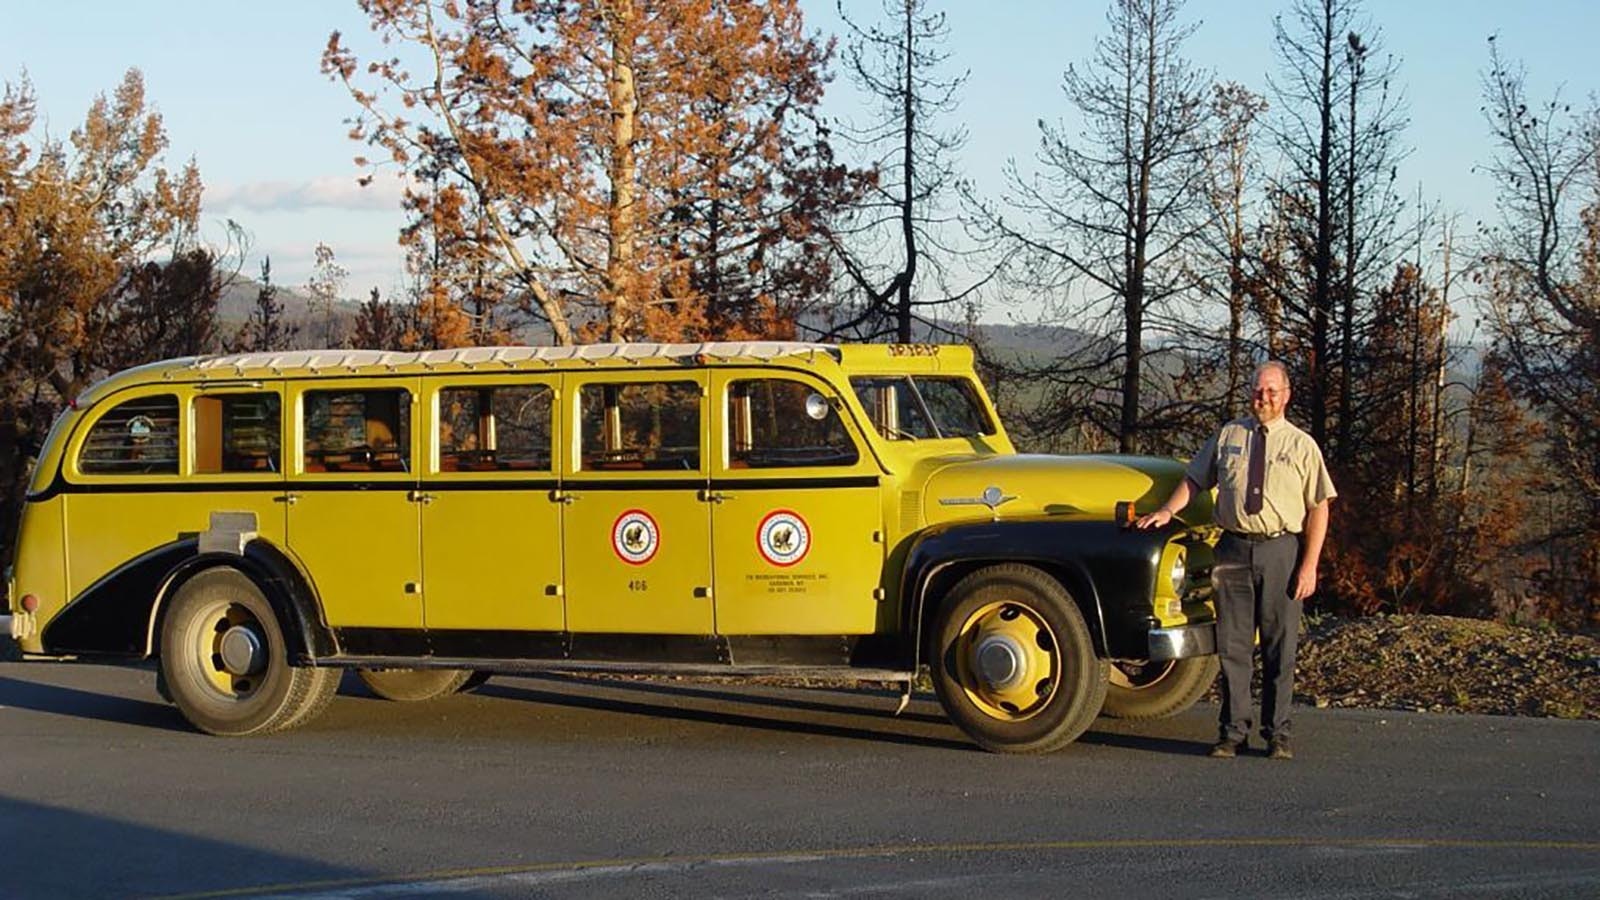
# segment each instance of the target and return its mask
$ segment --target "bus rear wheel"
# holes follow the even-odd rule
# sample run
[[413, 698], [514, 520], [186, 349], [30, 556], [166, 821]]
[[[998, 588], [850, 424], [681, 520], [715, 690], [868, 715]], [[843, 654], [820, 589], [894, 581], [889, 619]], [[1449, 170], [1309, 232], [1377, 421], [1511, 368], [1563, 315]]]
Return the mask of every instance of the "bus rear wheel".
[[201, 731], [220, 736], [243, 736], [265, 734], [301, 725], [325, 708], [338, 686], [337, 672], [291, 665], [282, 626], [260, 587], [238, 570], [222, 568], [203, 571], [180, 586], [165, 614], [161, 631], [160, 672], [166, 691], [188, 721]]
[[358, 670], [358, 675], [369, 690], [380, 698], [393, 701], [421, 701], [459, 692], [475, 674], [472, 670], [460, 669], [397, 669], [376, 668]]
[[975, 571], [958, 582], [946, 598], [934, 625], [934, 644], [930, 660], [935, 689], [950, 719], [981, 747], [995, 752], [1038, 753], [1053, 751], [1076, 739], [1092, 724], [1102, 705], [1107, 680], [1106, 663], [1096, 656], [1091, 635], [1079, 608], [1061, 584], [1042, 571], [1026, 565], [1000, 564]]

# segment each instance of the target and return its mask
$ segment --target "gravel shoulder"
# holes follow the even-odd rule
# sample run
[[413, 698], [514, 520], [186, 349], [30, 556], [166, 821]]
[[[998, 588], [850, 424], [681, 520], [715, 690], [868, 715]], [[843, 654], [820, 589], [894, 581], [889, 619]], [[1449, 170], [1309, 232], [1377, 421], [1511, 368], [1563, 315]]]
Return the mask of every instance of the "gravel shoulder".
[[1392, 615], [1355, 619], [1320, 618], [1308, 620], [1297, 667], [1296, 700], [1319, 707], [1362, 708], [1600, 720], [1600, 637], [1501, 624], [1482, 620], [1430, 615]]

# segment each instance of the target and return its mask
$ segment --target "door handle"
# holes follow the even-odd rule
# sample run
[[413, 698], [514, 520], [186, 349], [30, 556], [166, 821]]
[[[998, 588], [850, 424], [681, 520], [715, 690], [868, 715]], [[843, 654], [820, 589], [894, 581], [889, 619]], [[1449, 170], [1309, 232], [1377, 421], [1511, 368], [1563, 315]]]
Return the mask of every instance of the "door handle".
[[418, 490], [410, 490], [407, 495], [408, 499], [413, 502], [417, 502], [426, 505], [430, 504], [436, 499], [436, 495], [431, 493]]
[[297, 503], [301, 496], [298, 492], [288, 492], [276, 498], [276, 502], [284, 503], [289, 505], [293, 505]]
[[700, 490], [699, 495], [701, 500], [706, 502], [717, 503], [721, 503], [727, 500], [733, 499], [735, 495], [718, 490]]
[[577, 496], [559, 489], [555, 489], [550, 492], [549, 497], [551, 501], [565, 505], [571, 505], [577, 498]]

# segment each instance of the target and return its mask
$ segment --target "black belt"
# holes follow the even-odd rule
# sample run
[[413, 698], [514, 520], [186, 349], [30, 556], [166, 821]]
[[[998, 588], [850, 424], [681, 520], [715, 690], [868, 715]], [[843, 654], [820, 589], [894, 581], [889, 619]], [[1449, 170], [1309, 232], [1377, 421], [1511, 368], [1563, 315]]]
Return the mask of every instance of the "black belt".
[[1242, 540], [1254, 543], [1264, 542], [1276, 539], [1294, 533], [1289, 531], [1281, 531], [1269, 533], [1253, 533], [1228, 530], [1224, 530], [1226, 534]]

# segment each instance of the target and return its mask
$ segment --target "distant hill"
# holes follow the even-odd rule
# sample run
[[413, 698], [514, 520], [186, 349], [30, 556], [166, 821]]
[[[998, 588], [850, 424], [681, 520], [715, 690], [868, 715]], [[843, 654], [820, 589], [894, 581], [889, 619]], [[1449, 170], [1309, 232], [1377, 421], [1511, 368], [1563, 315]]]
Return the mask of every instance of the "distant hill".
[[[361, 303], [346, 299], [336, 300], [326, 316], [314, 310], [311, 298], [291, 287], [277, 285], [275, 298], [282, 308], [283, 325], [297, 331], [285, 349], [317, 349], [342, 344], [345, 335], [352, 333]], [[219, 298], [217, 312], [217, 332], [224, 342], [231, 339], [255, 312], [261, 284], [253, 279], [240, 279], [225, 289]]]
[[1052, 358], [1079, 349], [1092, 340], [1091, 336], [1080, 330], [1058, 325], [1039, 325], [989, 324], [978, 324], [979, 339], [985, 344], [986, 350], [1000, 357], [1002, 361], [1020, 362]]
[[[1039, 361], [1059, 355], [1067, 349], [1081, 346], [1086, 338], [1082, 332], [1060, 326], [999, 324], [976, 325], [979, 343], [999, 361], [1010, 363]], [[360, 310], [361, 301], [349, 299], [338, 300], [333, 307], [331, 328], [314, 327], [311, 297], [292, 287], [277, 284], [276, 300], [282, 305], [285, 324], [299, 327], [299, 335], [292, 350], [321, 348], [325, 342], [313, 339], [330, 331], [335, 334], [348, 334]], [[260, 283], [253, 279], [241, 278], [224, 290], [218, 302], [218, 325], [222, 335], [232, 335], [255, 311]], [[531, 343], [549, 340], [542, 330], [530, 326], [522, 340]], [[940, 323], [948, 332], [963, 333], [967, 326], [957, 323]], [[944, 336], [941, 341], [953, 340]]]
[[[225, 288], [218, 302], [218, 322], [233, 329], [246, 321], [256, 308], [257, 299], [261, 284], [254, 279], [242, 278]], [[285, 319], [291, 323], [306, 320], [311, 314], [311, 298], [293, 288], [276, 284], [276, 300], [282, 305]], [[359, 308], [359, 303], [351, 300], [339, 300], [335, 309], [344, 310], [353, 318]]]

